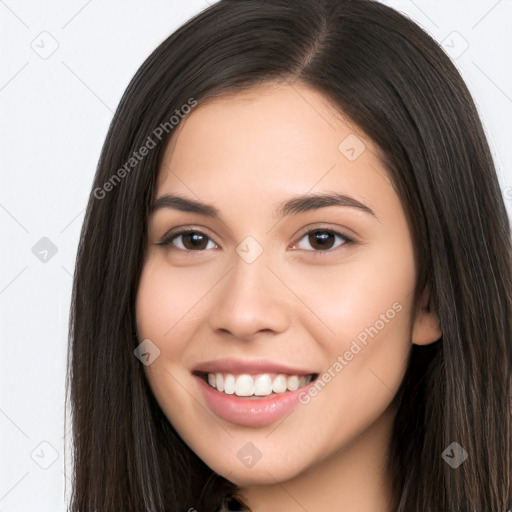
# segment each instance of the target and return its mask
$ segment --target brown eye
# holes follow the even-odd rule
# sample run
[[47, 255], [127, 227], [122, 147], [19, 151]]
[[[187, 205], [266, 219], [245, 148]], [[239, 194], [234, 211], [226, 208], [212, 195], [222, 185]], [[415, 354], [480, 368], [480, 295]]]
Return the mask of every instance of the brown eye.
[[[315, 251], [327, 251], [338, 247], [350, 241], [349, 239], [340, 233], [328, 230], [314, 230], [307, 233], [300, 240], [306, 240], [310, 247]], [[303, 249], [311, 250], [306, 247], [299, 247]], [[337, 238], [340, 241], [337, 243]]]
[[201, 250], [206, 248], [208, 240], [208, 237], [202, 234], [197, 232], [192, 232], [194, 233], [189, 233], [182, 235], [183, 239], [183, 244], [186, 249], [192, 250], [197, 249]]
[[315, 232], [308, 235], [308, 241], [313, 248], [323, 250], [332, 248], [333, 243], [335, 238], [332, 233], [324, 232]]
[[[162, 241], [157, 245], [161, 245], [165, 246], [170, 245], [186, 251], [200, 251], [208, 249], [215, 248], [216, 244], [206, 235], [198, 231], [186, 230], [172, 235]], [[209, 242], [212, 245], [208, 246]]]

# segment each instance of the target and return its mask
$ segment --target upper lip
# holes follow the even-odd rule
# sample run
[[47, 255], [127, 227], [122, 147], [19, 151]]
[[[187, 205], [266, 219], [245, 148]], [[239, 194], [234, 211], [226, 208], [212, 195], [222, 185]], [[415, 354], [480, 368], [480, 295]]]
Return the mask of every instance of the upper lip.
[[255, 374], [260, 373], [277, 373], [293, 375], [310, 375], [315, 373], [314, 371], [306, 370], [298, 368], [294, 368], [286, 364], [263, 359], [251, 360], [246, 360], [231, 358], [224, 358], [203, 362], [194, 367], [193, 372], [198, 373], [233, 373], [231, 374], [251, 373]]

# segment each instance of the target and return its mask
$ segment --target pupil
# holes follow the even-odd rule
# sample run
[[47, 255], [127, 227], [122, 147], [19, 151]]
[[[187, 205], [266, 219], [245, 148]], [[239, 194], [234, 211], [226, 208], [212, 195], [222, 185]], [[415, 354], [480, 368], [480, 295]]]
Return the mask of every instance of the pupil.
[[188, 240], [193, 248], [196, 248], [200, 247], [204, 244], [205, 238], [202, 234], [198, 233], [191, 233], [186, 235], [185, 240]]
[[310, 242], [312, 247], [322, 249], [329, 249], [332, 244], [333, 240], [332, 239], [334, 235], [331, 233], [318, 231], [310, 235]]

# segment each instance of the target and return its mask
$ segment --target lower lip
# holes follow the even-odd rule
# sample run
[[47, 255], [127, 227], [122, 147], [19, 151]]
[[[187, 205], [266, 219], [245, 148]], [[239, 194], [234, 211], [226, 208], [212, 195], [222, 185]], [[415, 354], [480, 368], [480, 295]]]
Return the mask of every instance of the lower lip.
[[299, 402], [299, 395], [304, 392], [307, 392], [307, 388], [313, 384], [313, 382], [295, 391], [288, 391], [284, 393], [272, 395], [267, 398], [242, 398], [235, 395], [228, 395], [219, 391], [212, 387], [200, 377], [196, 377], [202, 393], [209, 408], [218, 416], [232, 423], [243, 426], [254, 427], [261, 427], [269, 425], [279, 420], [291, 411]]

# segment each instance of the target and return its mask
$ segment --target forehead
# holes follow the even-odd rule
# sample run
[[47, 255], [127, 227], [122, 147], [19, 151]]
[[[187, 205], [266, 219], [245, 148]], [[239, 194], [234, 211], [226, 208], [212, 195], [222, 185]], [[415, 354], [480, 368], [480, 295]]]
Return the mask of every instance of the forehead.
[[356, 191], [371, 202], [372, 191], [378, 195], [383, 193], [383, 188], [392, 188], [376, 147], [366, 135], [333, 107], [321, 93], [305, 85], [264, 84], [239, 93], [215, 98], [195, 108], [178, 126], [166, 150], [159, 176], [158, 193], [181, 191], [201, 197], [211, 197], [231, 192], [248, 197], [260, 193], [269, 198], [317, 191], [334, 190], [340, 192]]

